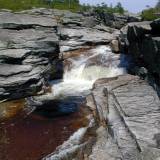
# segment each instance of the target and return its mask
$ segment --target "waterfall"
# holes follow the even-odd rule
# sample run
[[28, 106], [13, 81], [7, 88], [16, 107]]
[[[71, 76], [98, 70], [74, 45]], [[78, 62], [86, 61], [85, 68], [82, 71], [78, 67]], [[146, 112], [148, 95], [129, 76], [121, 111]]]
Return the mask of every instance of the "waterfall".
[[113, 77], [126, 73], [126, 69], [124, 65], [123, 67], [121, 56], [120, 54], [116, 54], [112, 53], [110, 47], [105, 45], [101, 45], [89, 50], [82, 54], [81, 53], [77, 56], [66, 59], [70, 62], [71, 66], [67, 67], [66, 66], [64, 70], [63, 81], [53, 82], [53, 88], [52, 86], [54, 96], [62, 97], [67, 96], [80, 96], [88, 94], [89, 90], [91, 89], [93, 84], [97, 79], [102, 78]]

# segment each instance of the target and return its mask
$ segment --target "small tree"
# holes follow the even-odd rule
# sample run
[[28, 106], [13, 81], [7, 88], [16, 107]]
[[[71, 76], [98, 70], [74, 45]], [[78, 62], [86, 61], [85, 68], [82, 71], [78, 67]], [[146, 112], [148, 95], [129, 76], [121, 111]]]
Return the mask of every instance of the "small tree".
[[119, 14], [124, 14], [124, 9], [121, 3], [119, 1], [115, 7], [116, 12], [121, 13]]

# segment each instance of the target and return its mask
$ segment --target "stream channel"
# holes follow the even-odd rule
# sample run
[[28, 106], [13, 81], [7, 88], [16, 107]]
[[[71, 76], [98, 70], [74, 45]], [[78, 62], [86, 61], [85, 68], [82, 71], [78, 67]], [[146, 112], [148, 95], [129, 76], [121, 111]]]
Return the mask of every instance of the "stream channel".
[[[56, 147], [60, 145], [65, 141], [75, 132], [86, 124], [85, 114], [89, 111], [86, 110], [85, 98], [91, 91], [93, 83], [98, 79], [102, 78], [113, 77], [120, 75], [125, 74], [128, 66], [129, 66], [129, 59], [126, 55], [120, 54], [116, 54], [112, 53], [110, 47], [105, 45], [100, 45], [87, 49], [74, 51], [67, 56], [68, 53], [64, 54], [64, 62], [63, 60], [64, 70], [63, 79], [50, 82], [52, 89], [52, 94], [55, 102], [44, 110], [44, 109], [35, 110], [29, 114], [20, 114], [9, 120], [1, 122], [0, 135], [0, 159], [7, 160], [38, 160], [53, 152], [56, 148]], [[15, 104], [22, 103], [21, 101], [15, 101], [11, 104], [14, 106]]]

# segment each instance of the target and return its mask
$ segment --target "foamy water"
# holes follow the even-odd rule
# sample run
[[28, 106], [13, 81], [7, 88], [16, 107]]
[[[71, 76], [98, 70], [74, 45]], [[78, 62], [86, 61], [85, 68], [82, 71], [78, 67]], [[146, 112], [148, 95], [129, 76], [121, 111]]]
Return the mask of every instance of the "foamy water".
[[124, 74], [126, 71], [125, 67], [121, 67], [121, 59], [120, 55], [119, 55], [112, 53], [110, 47], [103, 45], [87, 51], [86, 50], [87, 54], [79, 55], [79, 57], [73, 58], [69, 58], [69, 59], [72, 64], [70, 69], [66, 69], [64, 72], [63, 80], [58, 83], [54, 83], [53, 81], [53, 87], [52, 87], [54, 95], [55, 96], [73, 96], [86, 95], [92, 87], [93, 83], [98, 79], [100, 78], [115, 77], [115, 76]]

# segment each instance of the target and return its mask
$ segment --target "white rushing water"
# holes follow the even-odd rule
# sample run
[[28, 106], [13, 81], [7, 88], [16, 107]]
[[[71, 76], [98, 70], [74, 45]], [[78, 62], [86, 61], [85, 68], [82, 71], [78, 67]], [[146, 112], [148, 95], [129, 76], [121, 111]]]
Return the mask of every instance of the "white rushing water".
[[110, 47], [103, 45], [99, 46], [96, 47], [96, 48], [88, 50], [84, 55], [84, 53], [79, 55], [75, 57], [69, 58], [68, 59], [71, 65], [70, 67], [66, 67], [64, 71], [63, 80], [58, 82], [53, 82], [53, 87], [52, 87], [54, 95], [55, 96], [61, 97], [66, 96], [73, 96], [86, 95], [90, 89], [91, 89], [93, 84], [96, 80], [100, 78], [113, 77], [126, 73], [126, 71], [125, 67], [121, 67], [122, 59], [121, 55], [112, 53]]

